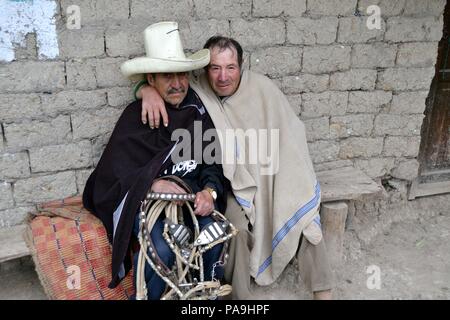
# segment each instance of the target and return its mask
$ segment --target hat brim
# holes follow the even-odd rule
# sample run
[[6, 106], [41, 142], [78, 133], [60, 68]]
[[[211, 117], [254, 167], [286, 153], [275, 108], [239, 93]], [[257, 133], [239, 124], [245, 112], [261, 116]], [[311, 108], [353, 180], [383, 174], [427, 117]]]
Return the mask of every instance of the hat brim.
[[161, 59], [145, 57], [140, 57], [132, 59], [123, 63], [120, 68], [123, 75], [132, 80], [138, 80], [142, 79], [144, 74], [151, 73], [163, 73], [182, 72], [186, 72], [202, 68], [209, 64], [210, 60], [210, 51], [207, 49], [203, 49], [182, 60]]

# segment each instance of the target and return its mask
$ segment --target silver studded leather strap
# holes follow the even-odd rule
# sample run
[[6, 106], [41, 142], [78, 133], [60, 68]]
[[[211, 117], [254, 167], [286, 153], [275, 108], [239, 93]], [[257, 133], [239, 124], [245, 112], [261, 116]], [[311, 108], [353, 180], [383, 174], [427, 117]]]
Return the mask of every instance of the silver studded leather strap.
[[177, 201], [194, 201], [196, 196], [195, 194], [185, 194], [165, 193], [148, 193], [146, 197], [147, 200], [156, 200]]

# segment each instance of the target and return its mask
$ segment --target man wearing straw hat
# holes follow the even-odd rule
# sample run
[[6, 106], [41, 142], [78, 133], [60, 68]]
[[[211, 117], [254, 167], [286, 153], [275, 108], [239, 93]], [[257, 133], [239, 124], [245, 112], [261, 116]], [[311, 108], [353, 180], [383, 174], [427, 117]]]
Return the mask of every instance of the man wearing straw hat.
[[[294, 113], [285, 96], [270, 79], [262, 75], [242, 69], [242, 48], [236, 40], [220, 36], [209, 38], [204, 47], [211, 50], [211, 60], [204, 73], [199, 75], [191, 73], [191, 85], [203, 101], [219, 133], [232, 129], [238, 129], [247, 131], [278, 131], [279, 141], [270, 147], [263, 145], [263, 149], [275, 149], [275, 155], [267, 168], [263, 162], [238, 164], [243, 154], [248, 154], [252, 147], [243, 140], [221, 139], [223, 175], [231, 182], [232, 195], [228, 196], [226, 216], [241, 232], [233, 239], [230, 252], [230, 260], [226, 267], [225, 278], [233, 285], [233, 299], [251, 299], [250, 276], [259, 285], [269, 285], [277, 279], [292, 258], [296, 256], [298, 260], [300, 278], [313, 293], [315, 299], [330, 299], [333, 285], [332, 275], [322, 234], [319, 213], [321, 194], [320, 189], [308, 151], [304, 125]], [[161, 113], [164, 125], [168, 124], [169, 117], [156, 92], [149, 86], [142, 90], [144, 98], [141, 120], [144, 124], [148, 115], [150, 127], [158, 127]]]
[[[226, 180], [219, 164], [204, 161], [198, 153], [185, 152], [183, 160], [174, 164], [171, 154], [176, 152], [180, 141], [174, 142], [171, 137], [175, 130], [184, 129], [193, 139], [182, 139], [182, 143], [194, 150], [193, 146], [200, 140], [200, 146], [205, 147], [201, 136], [194, 136], [194, 127], [200, 123], [203, 131], [215, 130], [210, 117], [198, 96], [189, 86], [188, 72], [206, 66], [210, 59], [209, 49], [204, 49], [186, 58], [184, 53], [176, 23], [164, 22], [149, 26], [144, 32], [146, 56], [133, 59], [124, 63], [122, 68], [127, 70], [126, 74], [130, 79], [146, 77], [149, 83], [163, 99], [168, 113], [172, 120], [169, 126], [151, 130], [144, 124], [136, 125], [141, 113], [141, 100], [127, 106], [118, 121], [99, 162], [87, 181], [83, 195], [83, 205], [101, 219], [105, 226], [110, 241], [113, 245], [112, 260], [112, 280], [109, 286], [114, 288], [131, 268], [132, 235], [137, 236], [139, 227], [138, 209], [148, 190], [159, 193], [186, 193], [186, 190], [176, 183], [177, 179], [165, 180], [166, 175], [178, 177], [188, 185], [196, 195], [194, 206], [200, 229], [214, 220], [209, 216], [216, 207], [220, 212], [225, 209]], [[174, 255], [162, 236], [163, 222], [162, 217], [156, 221], [151, 233], [151, 238], [161, 261], [170, 268], [174, 261]], [[219, 261], [223, 245], [217, 245], [203, 254], [205, 279], [220, 278], [223, 272], [220, 267], [213, 269], [213, 265]], [[147, 265], [145, 271], [145, 279], [149, 294], [148, 299], [159, 299], [165, 290], [166, 283]]]

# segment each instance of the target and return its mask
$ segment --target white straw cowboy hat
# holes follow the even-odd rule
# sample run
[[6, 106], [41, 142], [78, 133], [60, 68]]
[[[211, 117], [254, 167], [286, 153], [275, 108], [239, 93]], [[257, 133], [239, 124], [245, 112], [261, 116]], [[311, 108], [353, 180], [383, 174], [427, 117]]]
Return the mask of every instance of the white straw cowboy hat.
[[122, 64], [121, 69], [122, 74], [132, 80], [138, 80], [143, 78], [143, 74], [150, 73], [185, 72], [202, 68], [208, 64], [210, 60], [210, 53], [208, 49], [203, 49], [187, 57], [184, 53], [182, 44], [178, 28], [177, 22], [161, 22], [149, 26], [144, 31], [144, 39], [146, 56], [132, 59]]

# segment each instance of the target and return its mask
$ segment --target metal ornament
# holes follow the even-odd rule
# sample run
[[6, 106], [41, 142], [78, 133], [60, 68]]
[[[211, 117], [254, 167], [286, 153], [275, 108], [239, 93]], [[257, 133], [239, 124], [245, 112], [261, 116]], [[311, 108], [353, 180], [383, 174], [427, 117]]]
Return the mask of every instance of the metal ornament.
[[[147, 291], [152, 289], [146, 287], [144, 270], [146, 261], [152, 268], [167, 284], [167, 290], [160, 299], [201, 300], [214, 299], [220, 296], [228, 295], [232, 289], [230, 285], [222, 285], [215, 277], [217, 266], [222, 266], [226, 263], [228, 255], [229, 240], [237, 234], [237, 229], [219, 211], [215, 211], [210, 215], [215, 221], [209, 224], [200, 232], [198, 222], [190, 203], [195, 201], [195, 194], [172, 194], [148, 192], [145, 198], [141, 203], [140, 214], [140, 227], [138, 239], [140, 244], [140, 248], [136, 273], [136, 300], [147, 299]], [[176, 261], [172, 268], [167, 267], [158, 256], [151, 239], [150, 234], [155, 222], [161, 214], [165, 214], [163, 237], [176, 257]], [[211, 277], [212, 281], [205, 281], [203, 266], [203, 254], [219, 243], [224, 243], [222, 252], [218, 261], [214, 263]], [[194, 227], [192, 232], [183, 222], [183, 211], [181, 207], [176, 205], [174, 201], [184, 201], [184, 205], [190, 213]]]

